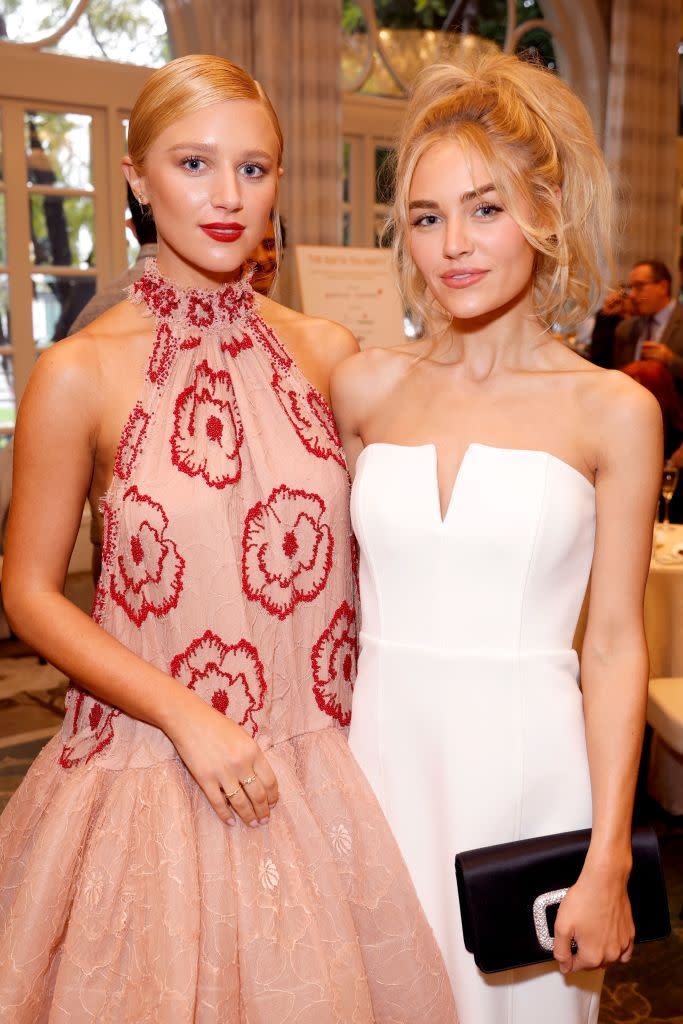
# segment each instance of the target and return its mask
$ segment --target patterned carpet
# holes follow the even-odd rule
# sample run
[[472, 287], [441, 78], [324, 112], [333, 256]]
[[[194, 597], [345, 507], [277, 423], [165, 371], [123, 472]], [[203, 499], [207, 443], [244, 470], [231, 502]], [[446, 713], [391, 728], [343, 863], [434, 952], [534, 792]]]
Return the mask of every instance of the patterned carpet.
[[[638, 946], [630, 964], [614, 966], [607, 973], [599, 1020], [601, 1024], [683, 1024], [683, 921], [678, 915], [683, 905], [683, 819], [667, 819], [656, 806], [648, 807], [647, 816], [659, 834], [672, 914], [672, 934], [667, 941]], [[42, 746], [58, 730], [61, 720], [66, 681], [56, 670], [31, 658], [0, 658], [0, 810], [4, 807]], [[552, 1024], [538, 1021], [528, 1024]]]

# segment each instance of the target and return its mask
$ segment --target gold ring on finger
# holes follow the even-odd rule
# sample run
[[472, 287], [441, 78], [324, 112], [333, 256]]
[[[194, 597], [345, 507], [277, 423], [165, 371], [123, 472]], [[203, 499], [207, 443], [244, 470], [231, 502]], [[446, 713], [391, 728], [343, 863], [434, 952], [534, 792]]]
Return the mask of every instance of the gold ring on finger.
[[237, 794], [241, 789], [241, 785], [238, 785], [236, 789], [229, 793], [224, 793], [226, 800], [229, 800]]
[[254, 783], [257, 779], [256, 774], [252, 774], [246, 778], [240, 780], [241, 787], [244, 787]]

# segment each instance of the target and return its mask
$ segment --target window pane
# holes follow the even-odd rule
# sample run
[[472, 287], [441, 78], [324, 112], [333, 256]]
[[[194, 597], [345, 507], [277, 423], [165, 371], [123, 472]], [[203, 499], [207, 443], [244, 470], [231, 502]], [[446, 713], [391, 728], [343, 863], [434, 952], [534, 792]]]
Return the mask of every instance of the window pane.
[[7, 256], [6, 244], [7, 240], [6, 235], [6, 200], [4, 192], [0, 192], [0, 264], [6, 264]]
[[71, 113], [52, 113], [28, 111], [24, 115], [27, 158], [27, 179], [31, 184], [57, 185], [81, 189], [92, 189], [91, 146], [91, 116]]
[[[80, 57], [91, 57], [149, 66], [160, 66], [171, 58], [166, 22], [163, 11], [163, 0], [140, 0], [124, 3], [119, 0], [107, 0], [98, 3], [93, 0], [74, 26], [50, 49]], [[44, 37], [64, 22], [67, 11], [72, 5], [66, 0], [13, 0], [5, 5], [4, 20], [8, 40], [23, 41]]]
[[350, 202], [350, 175], [351, 153], [351, 143], [347, 141], [343, 142], [342, 167], [343, 201], [346, 203]]
[[393, 161], [394, 151], [391, 147], [375, 146], [375, 203], [389, 204], [393, 201], [394, 187], [394, 170]]
[[30, 209], [31, 239], [30, 246], [32, 263], [62, 266], [78, 266], [84, 270], [95, 265], [94, 237], [94, 203], [93, 199], [65, 197], [58, 195], [31, 195], [29, 199]]
[[58, 277], [36, 274], [32, 276], [33, 290], [32, 315], [34, 340], [39, 347], [45, 347], [54, 341], [64, 338], [77, 315], [95, 293], [96, 277]]
[[9, 278], [7, 274], [0, 274], [0, 345], [7, 345], [11, 344], [9, 325]]
[[[12, 357], [8, 354], [0, 353], [0, 426], [13, 425], [15, 420], [14, 377]], [[0, 273], [0, 345], [6, 345], [10, 344], [9, 329], [9, 294], [8, 275]]]
[[342, 243], [345, 247], [351, 244], [351, 213], [347, 211], [343, 213], [343, 222]]
[[14, 426], [16, 416], [16, 407], [14, 393], [14, 383], [13, 360], [10, 355], [0, 354], [0, 427]]

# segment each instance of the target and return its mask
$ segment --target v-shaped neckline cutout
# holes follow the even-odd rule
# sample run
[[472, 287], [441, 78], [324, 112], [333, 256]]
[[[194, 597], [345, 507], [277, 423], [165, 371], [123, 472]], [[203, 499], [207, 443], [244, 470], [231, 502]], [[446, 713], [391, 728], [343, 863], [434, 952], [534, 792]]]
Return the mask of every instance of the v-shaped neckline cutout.
[[471, 451], [475, 443], [470, 443], [465, 448], [455, 474], [451, 487], [449, 496], [444, 510], [442, 499], [441, 481], [439, 471], [439, 454], [436, 444], [430, 443], [425, 447], [430, 447], [433, 452], [434, 464], [433, 471], [436, 493], [435, 497], [437, 514], [441, 527], [447, 523], [450, 511], [454, 501], [460, 478]]
[[577, 468], [565, 460], [543, 449], [519, 448], [510, 448], [491, 445], [480, 442], [470, 442], [465, 448], [451, 487], [450, 495], [444, 511], [441, 496], [441, 488], [439, 476], [439, 453], [435, 443], [429, 442], [412, 445], [389, 442], [371, 442], [365, 446], [360, 454], [374, 447], [383, 447], [413, 450], [431, 449], [433, 454], [432, 473], [434, 486], [432, 491], [436, 517], [441, 528], [447, 524], [457, 493], [464, 468], [473, 450], [481, 449], [499, 453], [542, 455], [568, 470], [574, 477], [578, 477], [595, 495], [595, 485]]
[[432, 492], [436, 515], [439, 524], [443, 526], [447, 523], [462, 472], [469, 455], [473, 448], [489, 446], [479, 446], [476, 442], [470, 442], [465, 448], [451, 487], [449, 498], [444, 511], [441, 498], [441, 484], [439, 474], [439, 456], [437, 446], [432, 442], [428, 442], [412, 445], [387, 442], [371, 442], [363, 448], [361, 455], [370, 448], [377, 447], [383, 447], [403, 449], [418, 451], [423, 450], [431, 450], [433, 457], [432, 475], [434, 487]]

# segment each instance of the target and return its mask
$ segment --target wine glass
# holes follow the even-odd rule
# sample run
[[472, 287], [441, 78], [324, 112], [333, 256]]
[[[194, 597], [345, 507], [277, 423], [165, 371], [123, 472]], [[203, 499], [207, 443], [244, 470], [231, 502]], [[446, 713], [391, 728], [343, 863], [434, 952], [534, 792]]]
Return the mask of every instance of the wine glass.
[[679, 475], [679, 471], [671, 462], [667, 462], [663, 467], [662, 476], [661, 495], [664, 500], [664, 514], [662, 522], [665, 526], [669, 524], [669, 505], [677, 486]]

